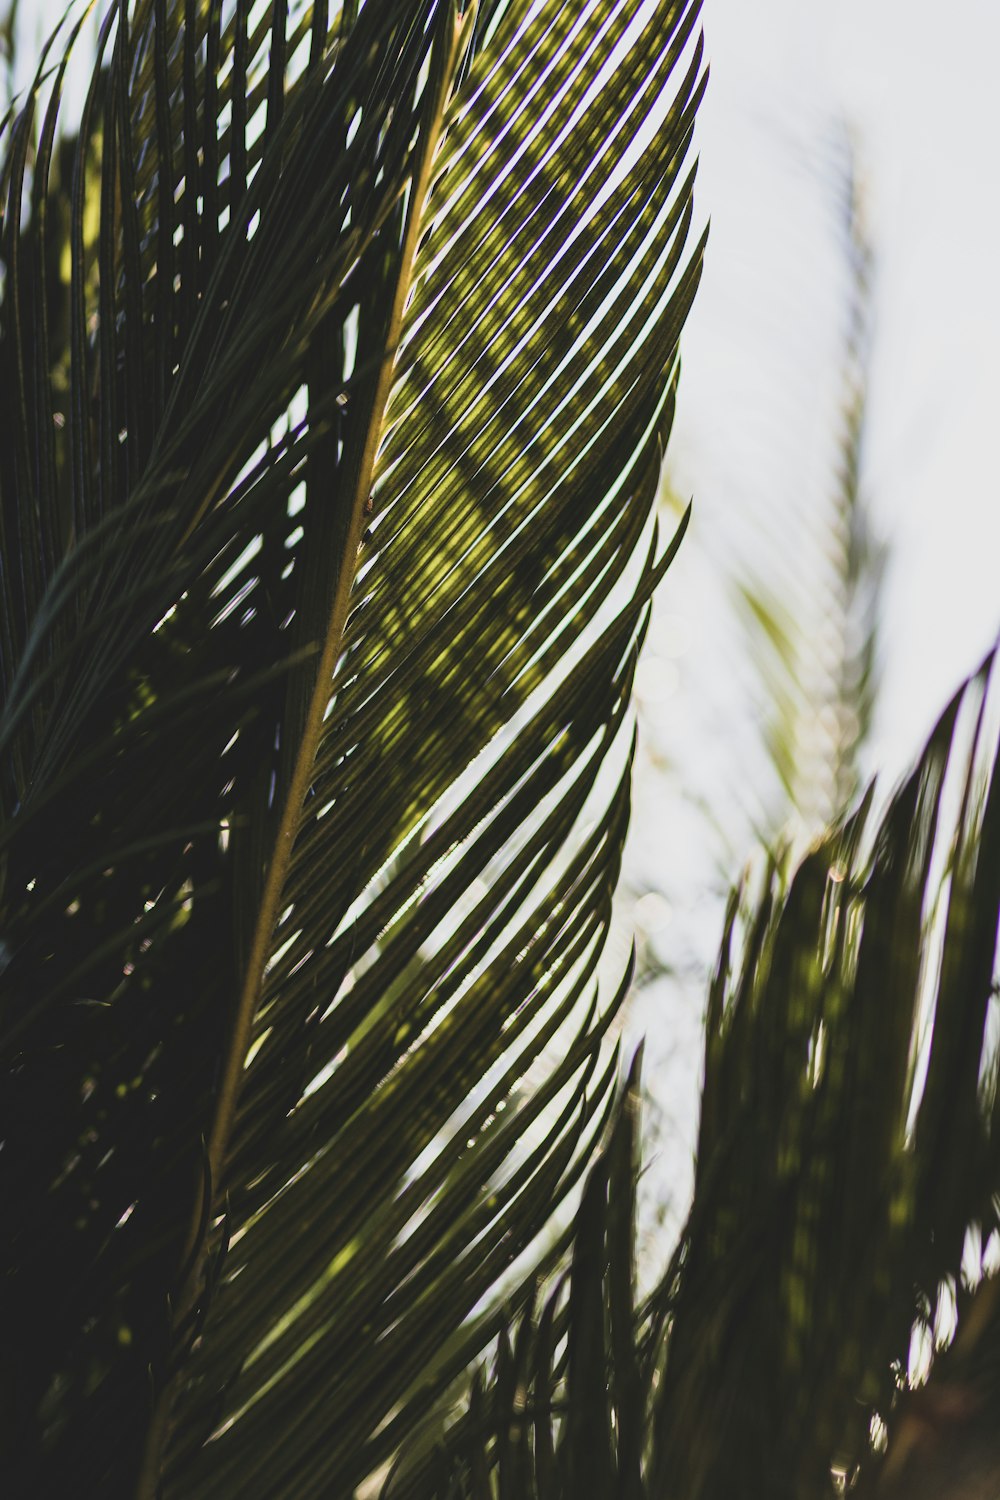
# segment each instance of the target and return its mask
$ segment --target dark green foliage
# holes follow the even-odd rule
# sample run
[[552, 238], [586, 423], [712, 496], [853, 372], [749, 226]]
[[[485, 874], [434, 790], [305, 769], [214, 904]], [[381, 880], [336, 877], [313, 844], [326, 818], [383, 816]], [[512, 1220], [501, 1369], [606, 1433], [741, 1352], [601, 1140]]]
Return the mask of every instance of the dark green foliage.
[[640, 1500], [647, 1492], [643, 1477], [650, 1375], [647, 1342], [639, 1341], [635, 1298], [634, 1199], [638, 1165], [639, 1057], [635, 1058], [608, 1142], [591, 1171], [575, 1217], [571, 1265], [540, 1304], [534, 1292], [513, 1330], [501, 1329], [490, 1381], [475, 1378], [466, 1410], [445, 1431], [433, 1424], [405, 1448], [383, 1491], [384, 1500], [437, 1496], [467, 1496], [474, 1500], [525, 1500], [585, 1494], [599, 1500]]
[[[452, 0], [369, 0], [360, 8], [195, 0], [123, 0], [105, 11], [92, 80], [73, 141], [56, 131], [65, 56], [89, 7], [74, 7], [3, 138], [0, 310], [0, 679], [2, 1196], [0, 1408], [4, 1493], [274, 1497], [347, 1494], [392, 1453], [499, 1326], [495, 1287], [523, 1301], [539, 1231], [581, 1178], [609, 1115], [617, 1064], [606, 1042], [625, 989], [594, 990], [628, 811], [630, 685], [651, 594], [680, 537], [660, 550], [651, 513], [676, 385], [678, 336], [700, 273], [701, 245], [686, 259], [693, 174], [687, 159], [704, 78], [695, 2], [660, 0], [598, 88], [595, 81], [634, 17], [628, 5], [457, 8]], [[651, 113], [660, 125], [630, 157], [623, 144]]]
[[[1000, 909], [1000, 766], [996, 754], [995, 695], [985, 695], [992, 661], [944, 713], [915, 772], [894, 796], [867, 850], [868, 804], [817, 843], [786, 887], [774, 874], [748, 923], [746, 957], [731, 977], [728, 936], [709, 1007], [706, 1073], [694, 1203], [676, 1292], [668, 1361], [657, 1414], [666, 1493], [690, 1496], [741, 1493], [747, 1472], [762, 1476], [766, 1493], [819, 1494], [833, 1464], [849, 1472], [866, 1451], [870, 1415], [889, 1413], [897, 1368], [905, 1371], [911, 1327], [922, 1304], [935, 1305], [940, 1282], [959, 1278], [966, 1228], [975, 1220], [987, 1235], [995, 1224], [998, 1163], [992, 1127], [996, 1106], [995, 1039], [987, 1029]], [[943, 961], [936, 973], [930, 915], [942, 873], [947, 876]], [[944, 785], [962, 796], [953, 843], [954, 807], [941, 802]], [[976, 730], [971, 754], [955, 729]], [[732, 1435], [724, 1445], [708, 1438], [721, 1425]]]
[[[694, 1200], [686, 1229], [666, 1275], [646, 1302], [636, 1302], [630, 1230], [635, 1179], [635, 1075], [606, 1151], [593, 1169], [576, 1220], [571, 1273], [536, 1316], [530, 1307], [500, 1345], [492, 1378], [426, 1450], [402, 1461], [385, 1499], [612, 1496], [712, 1499], [832, 1496], [837, 1474], [865, 1493], [907, 1494], [924, 1459], [934, 1464], [941, 1500], [993, 1492], [959, 1485], [996, 1481], [1000, 1451], [990, 1437], [1000, 1416], [1000, 1337], [995, 1290], [959, 1291], [959, 1338], [922, 1398], [904, 1394], [911, 1329], [980, 1266], [964, 1243], [971, 1225], [986, 1239], [997, 1225], [1000, 1200], [995, 963], [1000, 904], [1000, 766], [992, 659], [945, 711], [916, 769], [875, 824], [870, 793], [851, 817], [825, 834], [789, 876], [772, 866], [756, 899], [734, 896], [708, 1009], [705, 1075]], [[890, 1427], [885, 1474], [868, 1438], [876, 1416]], [[505, 1489], [504, 1468], [513, 1444], [522, 1457], [516, 1485]], [[934, 959], [932, 912], [944, 937], [940, 965]], [[949, 1454], [957, 1475], [954, 1493], [942, 1485]], [[743, 932], [742, 955], [734, 958], [737, 925]]]
[[[870, 796], [788, 875], [772, 866], [756, 901], [735, 897], [710, 1001], [696, 1197], [678, 1252], [651, 1298], [637, 1303], [634, 1260], [638, 1063], [620, 1094], [611, 1035], [628, 983], [596, 986], [628, 812], [630, 687], [652, 592], [681, 538], [658, 547], [652, 509], [677, 381], [677, 340], [700, 273], [701, 245], [685, 260], [693, 175], [686, 163], [704, 79], [696, 2], [659, 0], [639, 22], [626, 4], [455, 7], [450, 0], [369, 0], [360, 8], [192, 0], [124, 0], [108, 9], [76, 139], [57, 133], [64, 52], [88, 7], [74, 8], [4, 139], [0, 244], [0, 677], [0, 1144], [0, 1436], [4, 1494], [266, 1499], [371, 1493], [384, 1477], [393, 1500], [823, 1495], [834, 1472], [903, 1484], [915, 1397], [900, 1395], [911, 1327], [960, 1276], [970, 1226], [995, 1227], [998, 1189], [995, 957], [1000, 891], [1000, 777], [988, 667], [955, 701], [875, 829]], [[961, 1396], [977, 1443], [997, 1400], [995, 1298], [972, 1297], [938, 1402]], [[892, 1434], [881, 1476], [868, 1445], [873, 1413]], [[652, 112], [659, 126], [629, 154], [622, 144]], [[487, 1348], [492, 1374], [466, 1377]]]

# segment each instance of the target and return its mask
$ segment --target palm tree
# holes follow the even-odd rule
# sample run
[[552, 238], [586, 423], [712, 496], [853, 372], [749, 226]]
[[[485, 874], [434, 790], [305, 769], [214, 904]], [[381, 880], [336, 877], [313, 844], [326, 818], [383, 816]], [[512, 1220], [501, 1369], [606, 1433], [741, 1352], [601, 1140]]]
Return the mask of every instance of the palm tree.
[[2, 1440], [5, 1494], [347, 1496], [400, 1449], [565, 1246], [559, 1216], [615, 1112], [614, 1024], [627, 981], [596, 982], [628, 811], [630, 682], [651, 596], [681, 537], [659, 547], [652, 508], [674, 401], [678, 337], [699, 276], [702, 242], [689, 254], [692, 125], [704, 82], [697, 0], [645, 5], [369, 0], [364, 4], [117, 0], [103, 12], [90, 86], [71, 134], [59, 114], [73, 47], [93, 5], [79, 0], [45, 51], [33, 86], [5, 123], [2, 169], [0, 552], [3, 1149]]

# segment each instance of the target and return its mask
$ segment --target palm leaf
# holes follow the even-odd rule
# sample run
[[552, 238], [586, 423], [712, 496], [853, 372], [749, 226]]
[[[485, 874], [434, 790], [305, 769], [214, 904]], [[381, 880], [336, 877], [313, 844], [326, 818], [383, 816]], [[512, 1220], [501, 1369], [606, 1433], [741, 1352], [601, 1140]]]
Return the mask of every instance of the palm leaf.
[[392, 1454], [501, 1323], [494, 1287], [522, 1302], [538, 1232], [578, 1182], [609, 1115], [616, 1063], [604, 1044], [625, 989], [594, 990], [628, 810], [630, 684], [651, 594], [681, 537], [659, 550], [651, 512], [677, 375], [677, 339], [698, 279], [702, 247], [685, 263], [693, 174], [685, 165], [703, 78], [696, 3], [521, 5], [464, 14], [442, 0], [378, 0], [341, 8], [140, 0], [108, 9], [75, 144], [55, 150], [64, 63], [89, 6], [73, 10], [4, 141], [0, 348], [6, 441], [0, 446], [3, 932], [4, 1194], [18, 1209], [4, 1238], [2, 1395], [10, 1492], [58, 1490], [69, 1471], [81, 1493], [347, 1494]]
[[[876, 822], [871, 792], [787, 874], [772, 865], [753, 904], [741, 890], [733, 898], [708, 1006], [704, 1089], [695, 1194], [688, 1223], [661, 1283], [645, 1301], [636, 1295], [634, 1265], [637, 1063], [575, 1218], [572, 1271], [539, 1308], [532, 1301], [500, 1339], [492, 1373], [399, 1457], [384, 1500], [517, 1497], [834, 1495], [849, 1479], [859, 1494], [967, 1496], [988, 1493], [998, 1471], [996, 1421], [1000, 1400], [997, 1280], [984, 1280], [983, 1245], [998, 1226], [996, 959], [1000, 901], [1000, 763], [993, 661], [949, 704], [913, 773]], [[954, 1304], [957, 1287], [958, 1334], [923, 1388], [907, 1388], [911, 1329], [936, 1320], [937, 1303]], [[734, 959], [737, 926], [744, 934], [742, 958]]]
[[547, 1496], [585, 1494], [608, 1500], [640, 1500], [647, 1492], [643, 1475], [650, 1386], [642, 1366], [635, 1287], [635, 1186], [638, 1166], [640, 1049], [617, 1102], [612, 1129], [589, 1174], [574, 1222], [571, 1265], [540, 1300], [534, 1293], [510, 1328], [501, 1328], [490, 1378], [475, 1377], [467, 1399], [460, 1398], [410, 1441], [397, 1460], [382, 1492], [384, 1500], [463, 1494], [474, 1500], [538, 1500]]
[[934, 1306], [944, 1279], [959, 1280], [967, 1230], [974, 1222], [988, 1234], [995, 1223], [998, 1168], [992, 1122], [996, 1108], [992, 996], [1000, 902], [1000, 765], [996, 752], [995, 693], [987, 694], [992, 660], [943, 714], [913, 775], [894, 797], [866, 851], [871, 798], [818, 843], [786, 884], [775, 871], [747, 925], [747, 951], [738, 977], [730, 976], [731, 918], [710, 1006], [695, 1198], [671, 1302], [669, 1353], [656, 1416], [661, 1494], [748, 1493], [749, 1475], [769, 1493], [824, 1494], [833, 1468], [847, 1474], [866, 1457], [872, 1416], [889, 1417], [919, 1309]]
[[825, 505], [817, 506], [803, 533], [809, 545], [789, 551], [763, 514], [760, 530], [768, 556], [761, 566], [732, 582], [736, 601], [763, 689], [763, 738], [785, 802], [809, 827], [831, 821], [859, 790], [858, 757], [870, 730], [876, 689], [876, 621], [885, 553], [875, 539], [862, 480], [873, 318], [873, 249], [868, 235], [854, 141], [842, 130], [831, 174], [847, 270], [847, 280], [836, 469]]

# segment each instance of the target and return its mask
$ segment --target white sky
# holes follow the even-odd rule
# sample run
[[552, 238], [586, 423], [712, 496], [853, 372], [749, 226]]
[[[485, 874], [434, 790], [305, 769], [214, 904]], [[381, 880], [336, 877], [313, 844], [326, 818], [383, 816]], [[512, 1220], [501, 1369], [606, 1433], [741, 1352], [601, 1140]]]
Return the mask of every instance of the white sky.
[[869, 144], [873, 221], [882, 260], [872, 425], [871, 478], [873, 502], [897, 548], [886, 617], [886, 696], [879, 738], [889, 756], [907, 750], [951, 688], [992, 642], [1000, 625], [1000, 525], [996, 473], [996, 443], [1000, 425], [1000, 278], [997, 273], [1000, 225], [997, 161], [1000, 131], [996, 60], [1000, 52], [1000, 9], [990, 0], [960, 0], [944, 12], [928, 3], [906, 5], [895, 0], [872, 10], [871, 51], [854, 48], [843, 26], [830, 61]]
[[[808, 593], [808, 517], [828, 498], [833, 465], [846, 264], [836, 222], [836, 147], [846, 123], [855, 140], [875, 261], [874, 337], [863, 488], [877, 531], [890, 548], [881, 625], [882, 689], [866, 766], [893, 781], [912, 763], [936, 715], [1000, 630], [1000, 515], [995, 474], [1000, 417], [1000, 197], [996, 161], [1000, 140], [1000, 7], [995, 0], [956, 0], [945, 10], [927, 0], [848, 0], [831, 7], [791, 0], [705, 0], [704, 23], [712, 76], [700, 119], [698, 211], [713, 221], [703, 283], [685, 334], [677, 421], [668, 462], [676, 487], [695, 500], [692, 534], [664, 583], [639, 680], [644, 737], [627, 871], [661, 930], [656, 947], [677, 977], [653, 985], [634, 1005], [633, 1026], [648, 1033], [646, 1081], [658, 1108], [650, 1113], [659, 1157], [650, 1172], [651, 1197], [669, 1201], [668, 1221], [676, 1228], [685, 1210], [696, 1124], [706, 970], [721, 931], [721, 894], [756, 841], [732, 810], [750, 800], [754, 769], [744, 749], [755, 711], [744, 684], [749, 674], [723, 627], [719, 560], [732, 564], [766, 538], [802, 550], [804, 587]], [[725, 826], [712, 845], [711, 813]]]
[[[701, 423], [700, 408], [712, 402], [712, 367], [699, 348], [703, 326], [714, 348], [730, 294], [749, 261], [766, 288], [774, 235], [802, 229], [802, 183], [787, 169], [788, 143], [798, 137], [805, 151], [820, 116], [842, 113], [856, 133], [876, 260], [875, 339], [868, 435], [867, 489], [874, 519], [891, 548], [883, 627], [884, 691], [871, 760], [896, 775], [906, 765], [948, 694], [988, 647], [1000, 626], [1000, 506], [996, 495], [995, 449], [1000, 423], [1000, 274], [1000, 192], [997, 185], [1000, 108], [995, 62], [1000, 53], [1000, 7], [992, 0], [955, 0], [945, 11], [928, 0], [849, 0], [836, 6], [805, 5], [799, 0], [706, 0], [705, 22], [713, 74], [701, 124], [702, 207], [714, 221], [705, 284], [687, 333], [680, 422]], [[777, 134], [773, 154], [786, 157], [783, 178], [758, 155]], [[819, 261], [812, 293], [818, 312], [837, 287], [823, 286]], [[803, 382], [823, 378], [804, 350], [795, 377]], [[714, 422], [727, 422], [716, 403]]]

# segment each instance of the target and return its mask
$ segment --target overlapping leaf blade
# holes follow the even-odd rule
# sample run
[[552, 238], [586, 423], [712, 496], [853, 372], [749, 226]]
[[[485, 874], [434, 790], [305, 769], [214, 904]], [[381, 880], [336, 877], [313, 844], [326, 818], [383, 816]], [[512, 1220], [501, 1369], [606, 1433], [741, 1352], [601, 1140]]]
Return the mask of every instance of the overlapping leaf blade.
[[[692, 178], [683, 169], [702, 82], [696, 3], [509, 6], [496, 26], [433, 0], [322, 7], [141, 0], [109, 9], [69, 179], [50, 174], [48, 145], [34, 161], [32, 213], [22, 216], [34, 103], [10, 127], [4, 245], [2, 374], [21, 419], [0, 468], [4, 555], [2, 777], [6, 874], [3, 1046], [8, 1078], [4, 1186], [24, 1208], [5, 1250], [8, 1383], [18, 1367], [10, 1483], [56, 1485], [69, 1463], [84, 1488], [185, 1494], [316, 1494], [349, 1489], [384, 1460], [499, 1324], [490, 1296], [577, 1182], [607, 1122], [615, 1069], [604, 1043], [625, 989], [593, 993], [628, 812], [628, 695], [650, 596], [680, 536], [659, 556], [650, 513], [673, 406], [677, 338], [700, 271], [700, 247], [684, 267]], [[51, 287], [40, 273], [56, 208], [66, 210], [65, 254]], [[24, 337], [28, 319], [57, 305], [68, 312], [49, 341]], [[659, 125], [646, 144], [629, 138], [650, 115]], [[42, 141], [54, 140], [54, 93]]]
[[[565, 954], [592, 965], [605, 931], [619, 832], [606, 824], [592, 853], [562, 863], [579, 809], [565, 771], [626, 702], [632, 644], [660, 563], [647, 562], [627, 603], [583, 655], [586, 627], [617, 588], [642, 540], [673, 397], [665, 383], [698, 265], [674, 288], [691, 184], [670, 207], [697, 99], [697, 54], [663, 131], [568, 250], [545, 218], [567, 213], [560, 175], [590, 162], [630, 98], [655, 99], [692, 28], [690, 7], [665, 7], [562, 142], [528, 132], [535, 94], [585, 102], [595, 65], [625, 33], [628, 17], [619, 7], [592, 7], [585, 16], [553, 5], [508, 35], [508, 56], [487, 51], [471, 66], [439, 156], [399, 354], [372, 491], [371, 517], [307, 807], [290, 865], [278, 956], [267, 971], [229, 1181], [233, 1211], [249, 1213], [204, 1343], [208, 1380], [219, 1381], [226, 1349], [235, 1354], [299, 1310], [265, 1354], [247, 1364], [229, 1399], [248, 1414], [199, 1456], [178, 1457], [177, 1482], [199, 1494], [230, 1461], [250, 1494], [278, 1486], [357, 1482], [367, 1455], [276, 1450], [268, 1431], [310, 1420], [358, 1383], [342, 1343], [357, 1325], [385, 1347], [386, 1366], [406, 1371], [407, 1321], [432, 1294], [457, 1322], [488, 1289], [502, 1263], [489, 1258], [473, 1281], [433, 1246], [447, 1243], [455, 1211], [439, 1135], [474, 1085], [573, 976]], [[484, 1100], [456, 1129], [474, 1143], [461, 1167], [469, 1194], [489, 1189], [493, 1230], [515, 1252], [529, 1198], [505, 1190], [490, 1153], [492, 1105], [515, 1110], [511, 1144], [531, 1122], [515, 1093]], [[386, 1230], [378, 1204], [383, 1201], [411, 1278], [392, 1299], [377, 1260]], [[521, 857], [515, 827], [543, 786], [562, 787], [562, 797]], [[406, 1389], [381, 1371], [360, 1421], [374, 1429]], [[500, 753], [469, 777], [461, 805], [440, 801], [503, 726], [512, 727]], [[491, 891], [457, 928], [450, 912], [468, 880], [487, 878]], [[280, 1263], [280, 1296], [267, 1308], [253, 1290]], [[270, 1141], [272, 1184], [260, 1191], [256, 1142]], [[315, 1243], [288, 1242], [287, 1223], [317, 1222]], [[488, 912], [521, 925], [501, 950]], [[658, 72], [639, 61], [647, 36], [659, 37]], [[646, 292], [630, 324], [620, 318], [637, 286]], [[504, 189], [512, 221], [493, 234]], [[585, 796], [605, 752], [576, 781]], [[412, 1180], [413, 1164], [435, 1148], [440, 1154]], [[382, 1106], [363, 1114], [351, 1104], [374, 1095]], [[534, 1053], [505, 1075], [510, 1090]], [[307, 1087], [318, 1082], [299, 1105], [288, 1087]], [[350, 990], [330, 1003], [354, 965]], [[568, 913], [551, 931], [546, 910]], [[539, 881], [554, 881], [532, 909]], [[306, 1329], [314, 1352], [300, 1358]], [[372, 811], [358, 829], [356, 807]]]
[[[851, 816], [829, 830], [790, 875], [771, 864], [757, 900], [734, 896], [707, 1008], [706, 1066], [695, 1195], [688, 1223], [662, 1281], [643, 1302], [636, 1297], [633, 1262], [637, 1067], [576, 1215], [571, 1280], [510, 1319], [488, 1378], [478, 1377], [470, 1401], [442, 1411], [436, 1431], [403, 1453], [386, 1487], [385, 1500], [497, 1499], [513, 1443], [527, 1456], [517, 1495], [553, 1500], [585, 1493], [637, 1496], [831, 1496], [847, 1478], [858, 1494], [988, 1494], [998, 1471], [997, 1286], [974, 1258], [997, 1228], [1000, 1176], [997, 1153], [996, 970], [1000, 902], [998, 801], [1000, 712], [991, 660], [948, 706], [914, 772], [875, 822], [871, 789]], [[909, 1392], [905, 1373], [912, 1326], [932, 1321], [938, 1301], [958, 1308], [958, 1337], [933, 1366], [928, 1387]], [[889, 1429], [887, 1454], [871, 1445], [873, 1417]], [[940, 920], [940, 966], [928, 962], [929, 941]]]

